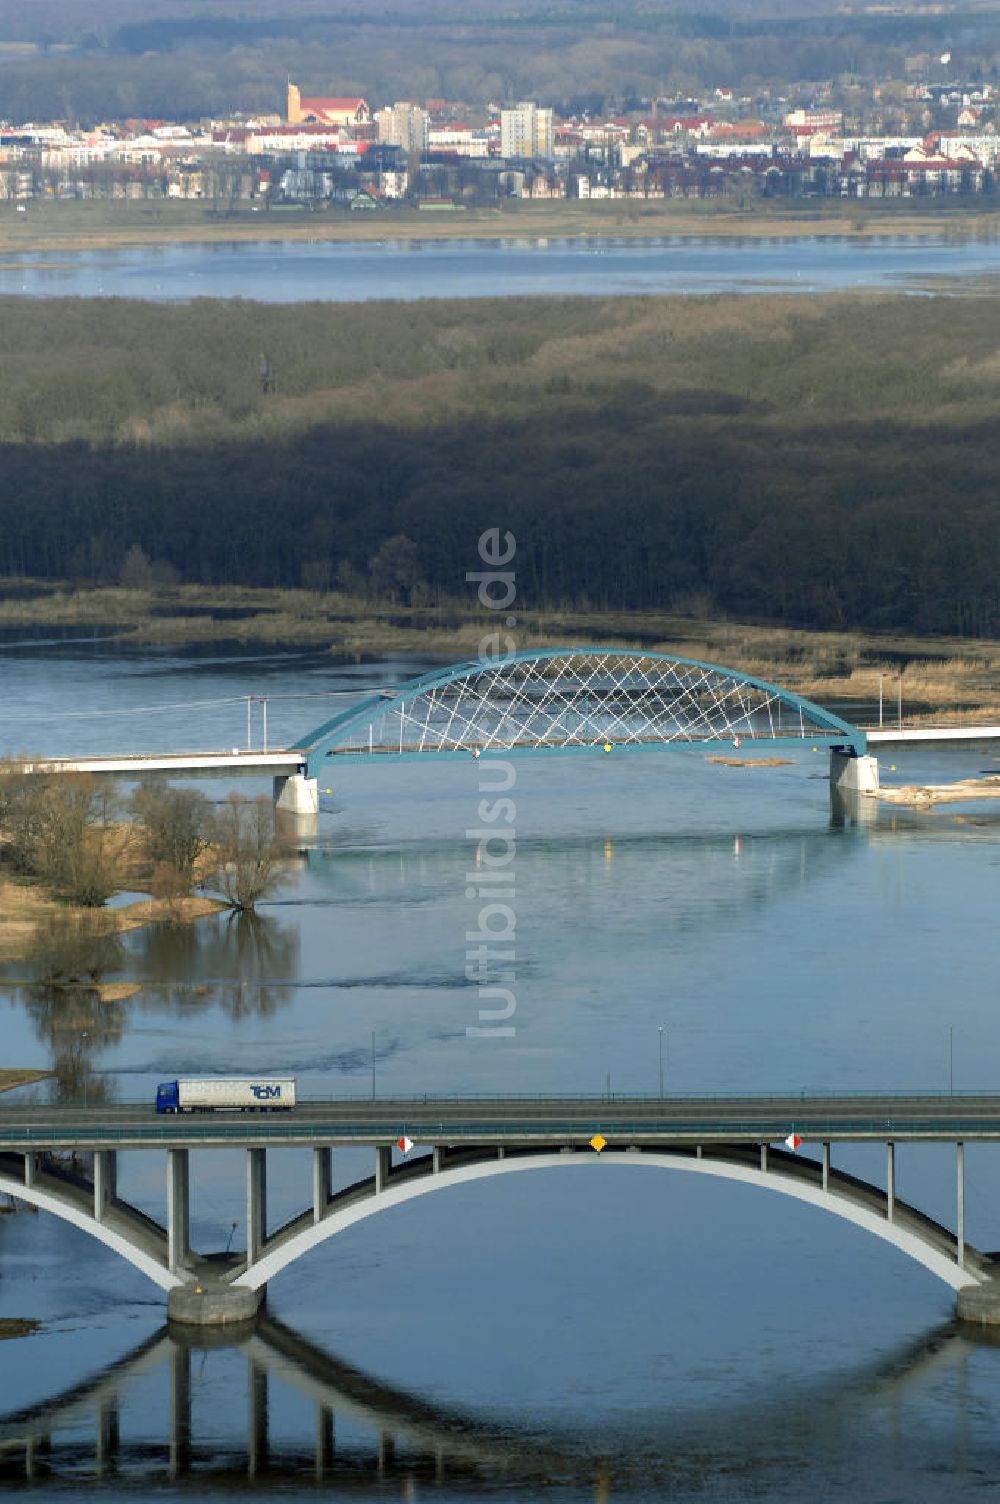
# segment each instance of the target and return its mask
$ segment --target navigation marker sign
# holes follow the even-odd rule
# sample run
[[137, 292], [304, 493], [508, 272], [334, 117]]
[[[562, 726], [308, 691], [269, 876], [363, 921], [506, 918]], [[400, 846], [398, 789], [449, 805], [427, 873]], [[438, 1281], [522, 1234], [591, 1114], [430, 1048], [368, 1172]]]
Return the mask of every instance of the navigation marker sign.
[[409, 1153], [413, 1146], [413, 1142], [408, 1136], [404, 1134], [396, 1141], [396, 1145], [404, 1155]]
[[793, 1131], [784, 1140], [785, 1146], [790, 1150], [796, 1150], [800, 1147], [802, 1140], [798, 1134]]
[[599, 1154], [606, 1145], [607, 1141], [600, 1133], [596, 1133], [589, 1141], [592, 1148]]

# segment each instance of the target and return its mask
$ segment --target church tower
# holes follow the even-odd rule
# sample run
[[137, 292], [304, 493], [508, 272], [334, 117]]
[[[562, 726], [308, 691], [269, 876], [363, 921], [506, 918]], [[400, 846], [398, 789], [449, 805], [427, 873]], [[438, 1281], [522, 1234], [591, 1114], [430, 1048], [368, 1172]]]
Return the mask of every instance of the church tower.
[[289, 124], [300, 124], [302, 120], [301, 98], [300, 89], [289, 80], [287, 86], [287, 120]]

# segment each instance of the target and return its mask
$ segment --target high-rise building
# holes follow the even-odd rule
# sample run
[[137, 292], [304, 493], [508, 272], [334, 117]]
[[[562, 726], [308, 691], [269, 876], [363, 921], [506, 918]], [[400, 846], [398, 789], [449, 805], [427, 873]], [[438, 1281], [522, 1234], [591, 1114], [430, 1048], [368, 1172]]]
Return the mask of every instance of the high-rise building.
[[534, 131], [535, 155], [545, 158], [550, 159], [554, 156], [554, 113], [552, 107], [540, 107], [535, 110], [535, 127]]
[[428, 113], [416, 104], [403, 101], [379, 110], [377, 118], [379, 142], [401, 147], [409, 153], [423, 151], [427, 148], [429, 121]]
[[534, 101], [521, 101], [511, 108], [501, 110], [501, 155], [505, 158], [528, 158], [537, 156], [548, 158], [553, 157], [553, 112], [551, 108], [537, 106]]

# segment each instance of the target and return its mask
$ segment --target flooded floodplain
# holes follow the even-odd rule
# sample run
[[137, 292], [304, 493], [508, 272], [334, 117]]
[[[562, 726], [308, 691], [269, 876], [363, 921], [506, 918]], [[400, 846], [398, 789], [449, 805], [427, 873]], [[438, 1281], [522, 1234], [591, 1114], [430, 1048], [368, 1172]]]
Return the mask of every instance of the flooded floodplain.
[[[319, 1248], [272, 1282], [267, 1325], [224, 1346], [182, 1345], [162, 1331], [163, 1306], [155, 1287], [88, 1238], [42, 1214], [0, 1216], [0, 1320], [41, 1324], [0, 1329], [0, 1478], [24, 1478], [26, 1447], [3, 1453], [3, 1436], [31, 1434], [38, 1486], [107, 1493], [169, 1489], [193, 1500], [247, 1487], [306, 1488], [316, 1476], [392, 1495], [558, 1499], [926, 1498], [972, 1498], [1000, 1479], [1000, 1351], [953, 1328], [951, 1292], [898, 1253], [836, 1219], [749, 1187], [602, 1163], [583, 1176], [550, 1169], [457, 1188], [371, 1219]], [[1000, 1063], [996, 889], [1000, 839], [996, 807], [953, 806], [929, 812], [883, 807], [869, 820], [831, 804], [825, 756], [804, 745], [781, 767], [726, 766], [692, 753], [528, 759], [516, 764], [512, 1034], [477, 1036], [478, 990], [466, 973], [479, 783], [476, 763], [355, 765], [338, 770], [277, 894], [252, 922], [221, 916], [127, 935], [113, 977], [141, 984], [131, 1000], [85, 1008], [58, 1002], [10, 966], [0, 993], [4, 1065], [44, 1068], [69, 1059], [82, 1092], [150, 1103], [157, 1081], [182, 1073], [288, 1071], [308, 1096], [467, 1092], [656, 1092], [661, 1057], [667, 1093], [995, 1089]], [[127, 649], [104, 642], [11, 637], [0, 650], [4, 749], [51, 753], [245, 745], [248, 696], [267, 696], [272, 745], [300, 737], [372, 685], [394, 685], [429, 665], [409, 660], [343, 665], [316, 651]], [[241, 1243], [246, 1192], [238, 1154], [195, 1152], [192, 1241], [205, 1249]], [[898, 1193], [947, 1223], [953, 1216], [953, 1154], [941, 1145], [897, 1149]], [[980, 1248], [1000, 1247], [999, 1149], [967, 1147], [968, 1238]], [[886, 782], [938, 782], [1000, 769], [997, 751], [984, 747], [899, 753]], [[271, 1152], [269, 1212], [276, 1226], [308, 1196], [308, 1155]], [[166, 1175], [156, 1154], [122, 1155], [120, 1194], [162, 1218]], [[840, 1167], [879, 1181], [884, 1149], [841, 1150]], [[115, 1393], [114, 1462], [100, 1476], [100, 1426]], [[335, 1154], [337, 1185], [369, 1171], [362, 1152]], [[171, 1416], [189, 1395], [190, 1431], [170, 1437]], [[260, 743], [260, 701], [253, 701], [250, 737]]]

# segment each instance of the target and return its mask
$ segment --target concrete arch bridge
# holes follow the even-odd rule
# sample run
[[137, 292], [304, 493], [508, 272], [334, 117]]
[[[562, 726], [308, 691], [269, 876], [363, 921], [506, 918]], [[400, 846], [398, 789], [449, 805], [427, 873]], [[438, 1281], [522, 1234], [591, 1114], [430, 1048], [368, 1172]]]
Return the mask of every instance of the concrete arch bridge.
[[[959, 1294], [959, 1314], [1000, 1323], [997, 1257], [970, 1247], [965, 1234], [964, 1144], [967, 1139], [1000, 1141], [1000, 1097], [831, 1098], [545, 1098], [344, 1100], [302, 1103], [289, 1115], [212, 1114], [159, 1119], [148, 1106], [28, 1107], [0, 1112], [0, 1190], [65, 1219], [127, 1259], [168, 1295], [168, 1310], [177, 1320], [208, 1323], [247, 1318], [256, 1312], [268, 1282], [290, 1264], [362, 1220], [446, 1188], [534, 1169], [570, 1169], [587, 1174], [609, 1165], [704, 1174], [782, 1194], [842, 1218], [916, 1261]], [[246, 1197], [246, 1246], [239, 1254], [197, 1253], [189, 1246], [190, 1149], [226, 1146], [243, 1151]], [[956, 1151], [955, 1231], [933, 1220], [895, 1193], [896, 1142], [950, 1142]], [[312, 1196], [300, 1214], [278, 1228], [268, 1227], [266, 1151], [281, 1146], [312, 1150]], [[166, 1153], [166, 1219], [162, 1225], [117, 1195], [118, 1157], [129, 1150], [152, 1148]], [[885, 1186], [864, 1182], [832, 1166], [833, 1144], [880, 1141], [886, 1154]], [[374, 1154], [373, 1175], [334, 1193], [331, 1159], [334, 1146], [368, 1147]], [[50, 1157], [56, 1151], [92, 1154], [93, 1176], [81, 1177]], [[818, 1156], [780, 1147], [789, 1134], [818, 1146]]]

